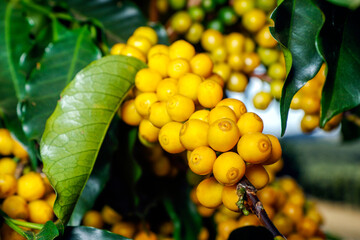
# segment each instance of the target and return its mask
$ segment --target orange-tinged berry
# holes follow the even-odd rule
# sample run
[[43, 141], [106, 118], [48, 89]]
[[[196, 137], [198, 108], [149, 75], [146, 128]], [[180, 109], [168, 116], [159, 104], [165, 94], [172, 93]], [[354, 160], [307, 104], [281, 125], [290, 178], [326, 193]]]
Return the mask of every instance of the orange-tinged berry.
[[205, 78], [210, 76], [212, 72], [213, 68], [213, 63], [210, 57], [205, 53], [198, 53], [200, 54], [196, 54], [190, 61], [191, 71], [196, 74]]
[[273, 217], [273, 222], [276, 227], [282, 234], [286, 236], [292, 232], [294, 228], [294, 224], [292, 220], [288, 217], [287, 216], [282, 214], [277, 214], [279, 215], [275, 215], [274, 219]]
[[262, 132], [263, 130], [263, 120], [255, 113], [251, 112], [247, 112], [243, 114], [242, 114], [238, 120], [237, 123], [238, 128], [241, 136], [242, 136], [248, 133], [255, 132]]
[[320, 112], [320, 98], [315, 95], [305, 95], [302, 97], [301, 104], [301, 109], [303, 109], [305, 113], [306, 114], [310, 115], [317, 114]]
[[267, 161], [270, 157], [272, 148], [270, 139], [264, 134], [257, 132], [251, 132], [253, 133], [248, 133], [243, 135], [240, 139], [237, 146], [237, 150], [239, 154], [244, 160], [244, 161], [249, 163], [258, 164]]
[[120, 114], [123, 121], [127, 124], [133, 126], [138, 126], [141, 120], [142, 120], [142, 116], [140, 115], [136, 109], [134, 99], [132, 99], [124, 102], [120, 109]]
[[86, 212], [82, 220], [84, 226], [92, 227], [101, 229], [103, 227], [104, 223], [102, 218], [101, 213], [95, 210], [90, 210]]
[[238, 228], [238, 224], [236, 220], [232, 219], [230, 219], [219, 223], [217, 227], [218, 232], [223, 239], [228, 239], [229, 236], [231, 232], [237, 228]]
[[297, 231], [303, 236], [308, 238], [314, 236], [314, 235], [317, 231], [318, 230], [318, 226], [315, 221], [310, 218], [306, 217], [305, 217], [297, 223], [296, 226]]
[[235, 184], [244, 176], [245, 172], [245, 164], [243, 160], [237, 153], [231, 152], [227, 152], [222, 154], [215, 160], [213, 168], [213, 173], [216, 180], [225, 185], [233, 185]]
[[[163, 101], [159, 101], [161, 102], [156, 102], [151, 105], [149, 112], [149, 120], [153, 127], [151, 127], [148, 123], [144, 123], [143, 127], [147, 126], [145, 128], [153, 133], [157, 133], [155, 128], [160, 128], [166, 124], [167, 123], [171, 121], [171, 118], [167, 110], [167, 103]], [[149, 137], [152, 139], [152, 137], [148, 136]], [[138, 127], [141, 128], [141, 127], [142, 126]], [[140, 124], [141, 126], [141, 121]], [[149, 141], [152, 142], [154, 141]]]
[[260, 200], [263, 204], [266, 204], [272, 206], [276, 203], [277, 193], [274, 189], [274, 188], [270, 186], [266, 186], [266, 187], [257, 192], [257, 194]]
[[303, 217], [303, 211], [302, 207], [296, 205], [291, 203], [287, 202], [284, 207], [283, 207], [281, 211], [287, 216], [295, 222], [299, 222]]
[[18, 191], [17, 189], [18, 194], [24, 198], [28, 201], [36, 200], [41, 198], [44, 196], [45, 192], [45, 185], [43, 180], [42, 179], [40, 174], [38, 173], [33, 172], [29, 172], [18, 179]]
[[193, 101], [189, 98], [178, 94], [169, 98], [169, 99], [166, 106], [167, 110], [168, 113], [172, 120], [180, 122], [186, 121], [195, 110], [195, 105]]
[[222, 201], [221, 199], [222, 195], [223, 187], [214, 177], [210, 177], [201, 181], [197, 187], [196, 193], [197, 197], [197, 198], [202, 205], [208, 208], [215, 208], [221, 205]]
[[277, 137], [273, 136], [274, 135], [267, 134], [271, 142], [272, 150], [271, 156], [270, 157], [267, 161], [262, 164], [266, 165], [270, 165], [276, 162], [281, 158], [282, 154], [282, 149], [279, 141]]
[[195, 48], [189, 43], [183, 40], [178, 40], [170, 45], [169, 50], [169, 55], [170, 59], [173, 59], [182, 58], [189, 61], [192, 59], [195, 54]]
[[302, 119], [301, 122], [301, 130], [305, 133], [309, 133], [316, 129], [319, 125], [320, 120], [320, 116], [316, 114], [314, 115], [305, 114]]
[[250, 53], [244, 53], [243, 57], [244, 61], [244, 63], [243, 72], [248, 73], [249, 73], [253, 72], [255, 68], [259, 66], [261, 62], [259, 57], [256, 53], [252, 52], [248, 52]]
[[242, 53], [244, 49], [245, 39], [244, 35], [240, 34], [242, 33], [233, 32], [231, 33], [225, 37], [225, 46], [228, 52], [231, 53]]
[[17, 183], [16, 179], [13, 175], [0, 173], [0, 199], [8, 197], [12, 195], [16, 192], [17, 188]]
[[213, 72], [219, 75], [225, 81], [223, 82], [227, 82], [230, 76], [232, 71], [231, 70], [230, 66], [226, 63], [216, 63], [213, 68]]
[[244, 103], [241, 101], [237, 99], [231, 98], [226, 98], [222, 100], [215, 106], [227, 106], [233, 110], [235, 114], [237, 119], [239, 119], [241, 115], [242, 115], [247, 112], [247, 109]]
[[222, 119], [220, 119], [211, 124], [209, 128], [208, 135], [208, 142], [210, 147], [217, 151], [224, 152], [231, 150], [236, 144], [237, 143], [240, 136], [240, 134], [238, 128], [233, 120], [226, 118]]
[[190, 158], [188, 160], [188, 164], [191, 170], [195, 173], [199, 175], [206, 175], [212, 172], [214, 162], [216, 158], [216, 153], [210, 148], [206, 146], [201, 146], [196, 148], [191, 152]]
[[266, 25], [258, 32], [255, 38], [259, 46], [267, 48], [272, 48], [276, 46], [277, 45], [277, 41], [273, 38], [270, 32], [269, 25]]
[[143, 92], [155, 92], [157, 87], [159, 83], [162, 79], [162, 76], [156, 71], [149, 68], [144, 68], [137, 72], [136, 76], [135, 77], [135, 85], [138, 89], [139, 90]]
[[181, 144], [180, 139], [180, 131], [182, 127], [183, 123], [174, 122], [170, 122], [166, 124], [160, 129], [159, 136], [159, 142], [162, 148], [166, 151], [170, 153], [179, 153], [185, 150], [184, 146]]
[[111, 207], [108, 205], [104, 205], [104, 206], [101, 211], [101, 215], [103, 219], [103, 221], [107, 224], [113, 225], [114, 224], [117, 222], [120, 222], [122, 218], [122, 216]]
[[199, 203], [198, 207], [197, 205], [197, 210], [200, 216], [205, 217], [203, 218], [208, 218], [212, 216], [214, 213], [216, 209], [214, 208], [209, 208], [204, 206]]
[[126, 238], [133, 238], [134, 234], [135, 234], [136, 228], [135, 224], [131, 222], [115, 222], [112, 227], [111, 230], [111, 232], [118, 234], [125, 237]]
[[53, 219], [54, 215], [52, 208], [45, 200], [33, 200], [35, 201], [31, 201], [28, 205], [29, 211], [29, 220], [32, 222], [37, 223], [44, 224], [48, 221], [50, 221]]
[[225, 186], [222, 193], [222, 202], [226, 208], [230, 209], [232, 211], [238, 212], [239, 210], [237, 203], [239, 199], [239, 197], [237, 193], [237, 186], [235, 185], [231, 185], [233, 186]]
[[21, 159], [27, 159], [29, 157], [25, 147], [18, 141], [14, 139], [13, 150], [13, 155], [18, 158]]
[[222, 88], [224, 87], [225, 83], [223, 79], [219, 74], [215, 73], [211, 74], [208, 78], [205, 79], [208, 80], [212, 80], [219, 84]]
[[14, 175], [16, 168], [16, 162], [11, 158], [5, 157], [0, 159], [0, 174], [7, 174]]
[[135, 235], [134, 240], [156, 240], [158, 239], [155, 233], [150, 231], [146, 231], [144, 230], [139, 232]]
[[14, 196], [7, 197], [2, 204], [2, 210], [10, 217], [16, 219], [27, 219], [29, 215], [29, 211], [27, 202], [26, 201], [23, 197], [16, 195], [12, 195]]
[[51, 193], [49, 194], [45, 197], [45, 201], [48, 203], [51, 208], [53, 208], [56, 198], [56, 194], [55, 193]]
[[232, 70], [236, 71], [240, 71], [243, 67], [244, 66], [244, 62], [243, 55], [239, 53], [230, 53], [230, 54], [227, 59], [228, 64]]
[[139, 134], [142, 138], [151, 143], [155, 142], [158, 140], [158, 136], [160, 131], [160, 128], [156, 127], [152, 124], [152, 122], [147, 119], [143, 119], [140, 123], [139, 128]]
[[246, 170], [245, 175], [247, 178], [252, 184], [256, 189], [261, 189], [265, 187], [268, 184], [269, 180], [269, 176], [265, 168], [261, 165], [254, 164], [250, 164], [246, 166]]
[[206, 122], [196, 119], [191, 119], [187, 121], [183, 124], [183, 125], [180, 132], [180, 141], [181, 143], [186, 149], [191, 151], [198, 147], [203, 146], [207, 146], [208, 144], [208, 134], [209, 124]]
[[253, 214], [250, 214], [246, 216], [245, 215], [241, 216], [238, 221], [238, 227], [252, 226], [256, 226], [260, 225], [260, 223], [257, 217]]
[[218, 102], [220, 102], [223, 96], [223, 92], [222, 88], [219, 84], [212, 80], [205, 80], [199, 85], [198, 92], [198, 99], [199, 103], [204, 107], [209, 108], [215, 107]]

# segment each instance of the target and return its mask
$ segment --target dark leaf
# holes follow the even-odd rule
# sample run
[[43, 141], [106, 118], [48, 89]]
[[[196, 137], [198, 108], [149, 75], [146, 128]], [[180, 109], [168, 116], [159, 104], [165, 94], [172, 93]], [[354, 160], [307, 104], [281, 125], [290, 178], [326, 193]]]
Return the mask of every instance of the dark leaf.
[[360, 0], [327, 0], [327, 1], [340, 6], [345, 7], [352, 9], [357, 9], [360, 5]]
[[105, 230], [102, 230], [90, 227], [78, 226], [80, 227], [68, 227], [65, 229], [65, 233], [63, 237], [60, 239], [67, 240], [117, 240], [131, 240], [129, 239], [121, 236], [117, 234], [115, 234]]
[[233, 231], [230, 235], [228, 239], [229, 240], [240, 240], [238, 239], [245, 240], [252, 240], [256, 239], [267, 240], [273, 240], [274, 238], [270, 231], [265, 228], [266, 227], [258, 226], [248, 226], [240, 228], [239, 228]]
[[293, 0], [285, 0], [277, 7], [271, 16], [275, 23], [275, 27], [270, 28], [272, 35], [279, 41], [284, 52], [286, 63], [287, 77], [283, 88], [282, 97], [280, 102], [282, 135], [285, 133], [288, 114], [291, 101], [296, 92], [309, 80], [313, 78], [321, 67], [322, 61], [321, 57], [318, 53], [315, 45], [315, 41], [324, 21], [321, 10], [310, 0], [303, 0], [299, 1]]
[[54, 112], [47, 121], [44, 133], [41, 142], [41, 154], [44, 165], [43, 169], [57, 193], [57, 197], [54, 207], [54, 211], [58, 218], [63, 221], [65, 226], [68, 221], [84, 187], [92, 171], [96, 159], [106, 133], [113, 118], [122, 101], [128, 92], [134, 86], [134, 79], [137, 71], [145, 67], [144, 63], [132, 57], [120, 56], [108, 56], [94, 62], [77, 74], [75, 78], [64, 90]]

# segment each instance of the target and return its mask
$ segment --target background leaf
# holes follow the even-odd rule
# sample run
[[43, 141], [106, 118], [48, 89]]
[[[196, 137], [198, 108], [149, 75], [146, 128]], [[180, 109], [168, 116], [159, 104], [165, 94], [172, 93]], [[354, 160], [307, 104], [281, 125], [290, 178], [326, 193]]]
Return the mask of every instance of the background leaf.
[[54, 112], [48, 120], [41, 142], [41, 154], [44, 165], [43, 169], [57, 193], [57, 198], [55, 202], [54, 209], [55, 214], [66, 224], [69, 219], [79, 197], [89, 177], [107, 130], [114, 115], [123, 99], [134, 84], [134, 79], [137, 71], [145, 67], [144, 63], [132, 57], [120, 56], [108, 56], [94, 62], [77, 74], [75, 78], [64, 90]]
[[326, 0], [332, 3], [340, 6], [345, 7], [352, 9], [357, 9], [360, 5], [360, 0]]
[[320, 68], [322, 63], [321, 57], [318, 53], [315, 44], [315, 39], [323, 24], [323, 18], [321, 10], [310, 0], [303, 0], [299, 1], [293, 0], [285, 0], [276, 8], [271, 17], [275, 21], [275, 26], [271, 28], [271, 33], [279, 42], [283, 48], [286, 62], [287, 76], [283, 89], [280, 104], [281, 115], [282, 135], [284, 134], [286, 127], [288, 113], [291, 101], [296, 92], [309, 80], [313, 78]]
[[40, 240], [52, 240], [59, 236], [59, 231], [54, 223], [55, 222], [50, 221], [46, 222], [44, 226], [38, 234], [37, 233], [35, 239]]
[[92, 41], [90, 33], [85, 26], [79, 29], [70, 31], [56, 22], [58, 40], [49, 44], [46, 48], [45, 53], [40, 62], [40, 68], [35, 68], [26, 84], [26, 95], [24, 99], [21, 103], [21, 112], [23, 124], [23, 128], [27, 136], [31, 139], [40, 140], [42, 134], [45, 127], [46, 120], [51, 114], [55, 108], [56, 104], [60, 97], [60, 93], [64, 88], [73, 78], [77, 72], [93, 61], [101, 57], [101, 52]]
[[115, 234], [105, 230], [96, 229], [96, 228], [80, 226], [81, 227], [68, 227], [66, 228], [64, 236], [61, 238], [64, 240], [76, 240], [93, 239], [120, 240], [131, 240], [129, 239], [121, 236], [117, 234]]
[[248, 226], [240, 228], [239, 228], [235, 230], [232, 232], [231, 233], [228, 239], [229, 240], [239, 240], [237, 239], [246, 240], [260, 239], [263, 240], [273, 240], [274, 238], [270, 231], [265, 228], [266, 227], [260, 226]]
[[71, 9], [75, 11], [76, 14], [79, 14], [97, 22], [104, 27], [105, 31], [106, 32], [111, 43], [122, 42], [126, 42], [127, 40], [132, 34], [137, 27], [146, 25], [147, 22], [146, 19], [138, 7], [132, 1], [124, 0], [126, 1], [108, 0], [90, 0], [86, 1], [80, 0], [62, 0], [58, 2], [66, 2]]
[[360, 104], [360, 93], [359, 89], [360, 77], [360, 45], [359, 47], [360, 31], [359, 25], [360, 19], [360, 9], [352, 13], [347, 9], [329, 4], [322, 4], [321, 8], [324, 12], [326, 17], [326, 21], [318, 39], [319, 50], [327, 63], [328, 69], [326, 81], [323, 90], [321, 102], [321, 111], [320, 126], [323, 127], [327, 121], [337, 114], [353, 108]]

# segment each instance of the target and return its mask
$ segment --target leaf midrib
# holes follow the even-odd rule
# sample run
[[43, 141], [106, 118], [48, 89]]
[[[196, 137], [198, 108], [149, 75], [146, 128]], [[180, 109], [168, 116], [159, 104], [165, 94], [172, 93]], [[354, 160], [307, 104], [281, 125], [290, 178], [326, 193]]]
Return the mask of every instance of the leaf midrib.
[[81, 30], [81, 32], [78, 39], [77, 40], [76, 45], [74, 51], [74, 52], [71, 63], [68, 73], [66, 82], [66, 86], [72, 79], [72, 78], [74, 71], [75, 67], [79, 54], [81, 43], [84, 37], [86, 28], [84, 26]]

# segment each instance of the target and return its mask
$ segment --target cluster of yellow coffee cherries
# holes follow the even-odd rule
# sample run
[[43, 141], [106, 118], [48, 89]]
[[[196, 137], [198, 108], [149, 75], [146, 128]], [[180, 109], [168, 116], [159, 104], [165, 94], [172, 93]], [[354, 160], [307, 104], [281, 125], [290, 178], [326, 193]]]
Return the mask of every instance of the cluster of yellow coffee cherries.
[[238, 211], [236, 185], [245, 174], [255, 187], [260, 189], [268, 183], [269, 176], [263, 165], [273, 164], [281, 158], [281, 147], [278, 139], [274, 136], [262, 133], [263, 127], [263, 121], [256, 113], [248, 112], [244, 103], [236, 99], [228, 98], [223, 99], [223, 90], [220, 83], [221, 78], [213, 73], [213, 64], [209, 56], [203, 53], [196, 54], [194, 47], [184, 40], [178, 40], [168, 47], [161, 45], [156, 45], [149, 49], [147, 54], [149, 67], [141, 70], [136, 74], [134, 94], [128, 100], [124, 102], [120, 110], [122, 119], [127, 123], [134, 126], [139, 125], [139, 137], [151, 143], [158, 142], [165, 151], [175, 154], [188, 150], [188, 165], [194, 173], [201, 175], [209, 175], [209, 177], [202, 181], [197, 188], [198, 199], [201, 204], [210, 208], [218, 207], [222, 203], [231, 210]]
[[[301, 121], [301, 128], [304, 133], [310, 133], [318, 127], [319, 128], [321, 99], [322, 89], [324, 85], [326, 77], [325, 70], [325, 63], [323, 65], [315, 77], [307, 82], [294, 96], [291, 102], [290, 108], [295, 110], [300, 109], [304, 111], [304, 115]], [[340, 113], [328, 121], [323, 128], [325, 131], [329, 131], [337, 127], [340, 123], [344, 114]]]
[[[100, 211], [94, 210], [90, 210], [86, 212], [81, 223], [85, 226], [93, 227], [101, 229], [110, 229], [110, 231], [114, 233], [130, 239], [139, 240], [158, 240], [157, 234], [149, 230], [146, 224], [142, 224], [134, 221], [124, 219], [122, 215], [106, 204]], [[166, 230], [169, 232], [169, 226], [164, 226], [162, 230], [159, 234], [165, 234]]]
[[[20, 143], [11, 137], [10, 132], [6, 129], [0, 129], [0, 153], [2, 157], [0, 160], [0, 190], [1, 210], [7, 214], [11, 218], [21, 221], [29, 221], [33, 223], [38, 223], [43, 224], [54, 219], [53, 209], [52, 209], [56, 196], [51, 186], [46, 177], [42, 174], [17, 168], [19, 162], [26, 164], [28, 160], [28, 155], [26, 151]], [[3, 224], [1, 228], [1, 239], [5, 240], [16, 239], [25, 239], [15, 232], [8, 225]]]

